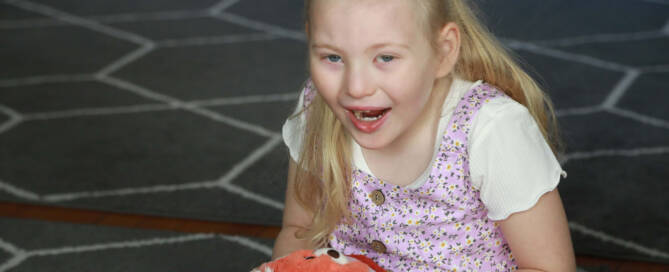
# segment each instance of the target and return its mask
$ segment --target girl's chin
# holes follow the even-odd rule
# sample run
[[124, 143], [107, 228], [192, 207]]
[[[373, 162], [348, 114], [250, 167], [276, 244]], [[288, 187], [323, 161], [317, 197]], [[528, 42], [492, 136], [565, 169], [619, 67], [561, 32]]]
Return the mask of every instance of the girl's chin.
[[377, 149], [381, 149], [387, 146], [387, 142], [383, 139], [381, 135], [367, 134], [361, 133], [359, 132], [355, 133], [354, 131], [352, 138], [357, 144], [363, 148], [373, 150]]

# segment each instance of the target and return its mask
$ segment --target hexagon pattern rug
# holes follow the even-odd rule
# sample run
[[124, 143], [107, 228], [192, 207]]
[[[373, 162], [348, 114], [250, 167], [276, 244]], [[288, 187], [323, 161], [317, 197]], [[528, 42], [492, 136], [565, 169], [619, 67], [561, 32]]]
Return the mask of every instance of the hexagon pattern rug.
[[[307, 78], [305, 37], [302, 31], [302, 0], [93, 1], [0, 0], [0, 199], [4, 200], [167, 216], [274, 225], [280, 225], [288, 155], [280, 136], [281, 124], [294, 108], [301, 83]], [[569, 175], [560, 185], [577, 253], [608, 257], [669, 262], [669, 202], [665, 197], [669, 187], [669, 91], [669, 2], [662, 0], [587, 1], [565, 0], [525, 0], [503, 1], [479, 0], [480, 12], [489, 26], [546, 87], [555, 105], [568, 149], [562, 163]], [[52, 262], [53, 250], [30, 262]], [[203, 238], [196, 243], [224, 243], [217, 238]]]

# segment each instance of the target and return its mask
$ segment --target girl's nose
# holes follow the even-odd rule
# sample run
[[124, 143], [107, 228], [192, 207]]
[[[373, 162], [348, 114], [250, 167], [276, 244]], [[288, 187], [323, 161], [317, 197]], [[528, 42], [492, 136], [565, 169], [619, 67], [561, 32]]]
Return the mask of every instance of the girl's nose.
[[348, 95], [354, 98], [360, 98], [371, 95], [376, 91], [372, 83], [373, 81], [370, 77], [364, 70], [359, 68], [355, 69], [352, 68], [348, 70], [346, 77], [346, 86]]

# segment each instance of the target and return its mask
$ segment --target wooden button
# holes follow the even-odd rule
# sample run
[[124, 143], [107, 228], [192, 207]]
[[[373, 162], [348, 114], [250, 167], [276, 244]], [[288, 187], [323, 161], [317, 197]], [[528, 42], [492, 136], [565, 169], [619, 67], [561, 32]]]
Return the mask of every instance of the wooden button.
[[371, 243], [371, 248], [375, 251], [379, 253], [386, 253], [386, 247], [382, 242], [377, 240], [373, 240]]
[[371, 200], [377, 205], [382, 205], [385, 201], [385, 197], [381, 190], [374, 190], [370, 195]]

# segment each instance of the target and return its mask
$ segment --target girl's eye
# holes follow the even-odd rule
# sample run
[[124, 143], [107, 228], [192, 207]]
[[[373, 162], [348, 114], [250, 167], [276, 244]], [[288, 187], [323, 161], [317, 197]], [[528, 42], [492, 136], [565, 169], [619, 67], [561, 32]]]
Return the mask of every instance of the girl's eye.
[[394, 56], [388, 55], [382, 55], [378, 57], [377, 56], [377, 61], [384, 62], [382, 63], [387, 63], [392, 61], [396, 58]]
[[341, 57], [337, 55], [329, 55], [325, 57], [331, 62], [336, 63], [341, 61]]

